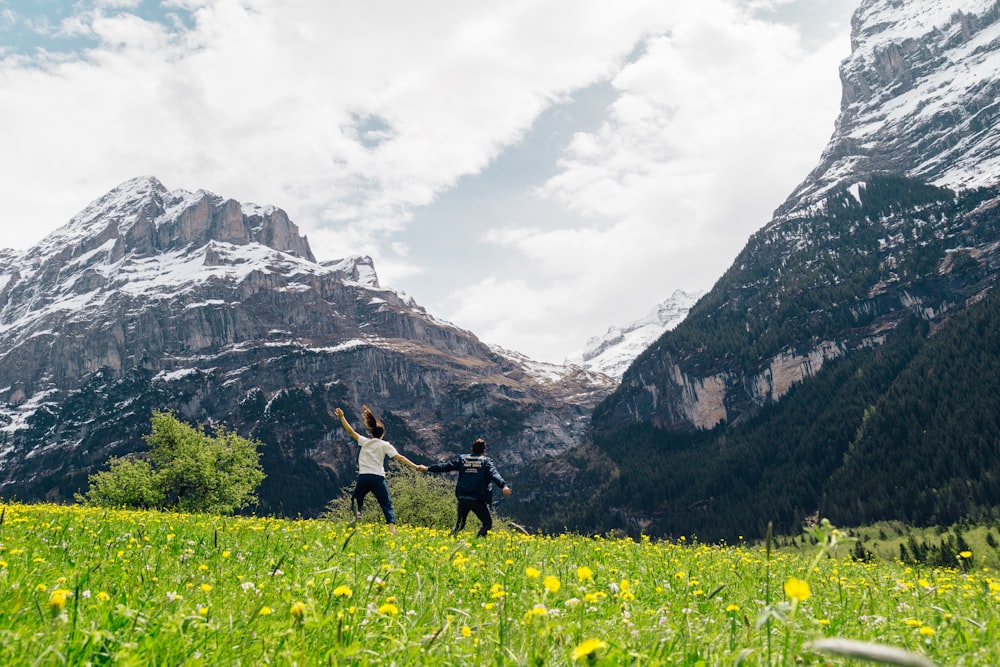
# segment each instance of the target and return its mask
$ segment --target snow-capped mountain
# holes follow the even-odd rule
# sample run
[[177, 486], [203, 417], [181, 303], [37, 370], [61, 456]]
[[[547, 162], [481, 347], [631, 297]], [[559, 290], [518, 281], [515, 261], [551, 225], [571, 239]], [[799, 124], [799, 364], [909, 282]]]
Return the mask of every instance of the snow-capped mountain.
[[704, 291], [690, 292], [675, 290], [671, 296], [655, 307], [644, 317], [620, 326], [612, 326], [603, 336], [593, 337], [588, 340], [583, 351], [567, 359], [566, 364], [578, 365], [586, 369], [598, 372], [620, 380], [628, 366], [647, 348], [665, 332], [672, 329], [684, 320], [691, 308], [704, 293]]
[[581, 440], [593, 404], [612, 389], [614, 380], [579, 368], [543, 367], [515, 355], [494, 352], [469, 332], [433, 317], [406, 295], [380, 286], [371, 258], [357, 257], [318, 263], [296, 227], [279, 207], [244, 204], [204, 191], [169, 190], [153, 177], [124, 182], [23, 254], [0, 251], [0, 493], [26, 498], [70, 498], [109, 457], [139, 451], [153, 409], [173, 409], [191, 421], [221, 425], [261, 439], [267, 479], [260, 491], [263, 510], [316, 513], [353, 471], [352, 453], [330, 414], [340, 404], [349, 412], [368, 402], [390, 424], [394, 442], [414, 458], [448, 455], [475, 437], [486, 436], [496, 457], [511, 465], [564, 450]]
[[[650, 421], [669, 429], [709, 428], [753, 415], [760, 406], [780, 399], [795, 385], [816, 374], [829, 361], [882, 343], [912, 315], [940, 327], [950, 315], [994, 285], [1000, 252], [997, 221], [1000, 193], [1000, 2], [979, 0], [864, 0], [852, 19], [853, 54], [841, 65], [844, 93], [841, 115], [820, 163], [765, 226], [752, 237], [725, 275], [694, 307], [683, 324], [656, 342], [624, 375], [620, 388], [599, 410], [595, 423], [618, 424], [621, 420]], [[964, 190], [947, 190], [936, 185], [964, 186]]]
[[843, 87], [841, 110], [834, 133], [817, 166], [778, 210], [779, 215], [807, 211], [831, 192], [854, 183], [869, 173], [885, 172], [909, 176], [935, 185], [962, 189], [996, 184], [1000, 178], [1000, 40], [1000, 4], [994, 0], [863, 0], [852, 19], [852, 53], [840, 68]]
[[[749, 241], [726, 272], [692, 308], [684, 321], [658, 339], [626, 370], [616, 391], [594, 409], [592, 452], [534, 467], [539, 512], [583, 532], [619, 529], [656, 536], [696, 535], [705, 540], [763, 537], [771, 528], [793, 534], [814, 514], [863, 523], [887, 519], [929, 525], [988, 515], [1000, 505], [996, 386], [1000, 228], [1000, 3], [994, 0], [863, 0], [853, 19], [853, 53], [841, 66], [844, 90], [841, 114], [818, 166]], [[577, 479], [594, 489], [588, 498], [563, 482]]]

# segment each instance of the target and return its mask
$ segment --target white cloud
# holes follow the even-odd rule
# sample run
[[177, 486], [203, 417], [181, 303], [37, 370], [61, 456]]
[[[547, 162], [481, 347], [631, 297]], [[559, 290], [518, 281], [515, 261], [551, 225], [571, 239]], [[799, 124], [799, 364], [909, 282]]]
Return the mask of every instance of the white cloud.
[[[492, 254], [460, 289], [432, 297], [444, 310], [434, 311], [489, 340], [556, 362], [607, 325], [637, 318], [677, 287], [705, 288], [816, 160], [837, 112], [836, 57], [847, 49], [846, 32], [822, 51], [806, 50], [793, 29], [749, 19], [729, 0], [677, 3], [654, 0], [547, 0], [332, 3], [309, 0], [170, 0], [163, 23], [131, 13], [135, 0], [103, 0], [61, 22], [64, 34], [88, 37], [98, 44], [84, 53], [10, 54], [0, 60], [0, 120], [7, 159], [0, 163], [0, 186], [6, 210], [0, 245], [25, 248], [116, 184], [139, 174], [156, 174], [169, 188], [206, 189], [246, 202], [273, 203], [287, 210], [322, 260], [362, 253], [375, 257], [383, 283], [406, 290], [406, 278], [449, 269], [449, 259], [418, 252], [398, 239], [419, 207], [429, 207], [519, 142], [542, 112], [595, 82], [612, 80], [617, 96], [602, 127], [575, 136], [548, 182], [536, 184], [538, 197], [566, 214], [544, 222], [528, 212], [479, 235], [485, 240], [474, 250]], [[511, 274], [490, 274], [497, 263], [519, 267]], [[644, 50], [626, 65], [626, 57], [646, 38]], [[484, 224], [470, 214], [467, 225]]]
[[[643, 55], [613, 78], [619, 94], [606, 123], [596, 132], [577, 135], [562, 158], [559, 171], [538, 192], [579, 213], [587, 223], [569, 228], [514, 227], [490, 231], [485, 240], [524, 254], [532, 272], [507, 281], [498, 278], [455, 292], [455, 317], [487, 339], [510, 340], [516, 330], [523, 349], [548, 360], [559, 360], [571, 351], [568, 338], [554, 339], [549, 328], [530, 326], [540, 310], [578, 341], [642, 314], [676, 289], [707, 289], [726, 270], [749, 236], [769, 220], [771, 213], [817, 161], [821, 147], [832, 131], [840, 92], [830, 84], [847, 43], [847, 34], [820, 52], [806, 52], [797, 33], [787, 27], [752, 19], [727, 3], [716, 3], [671, 25], [670, 31], [651, 38]], [[512, 312], [494, 313], [472, 305], [498, 299], [500, 293], [518, 305]]]

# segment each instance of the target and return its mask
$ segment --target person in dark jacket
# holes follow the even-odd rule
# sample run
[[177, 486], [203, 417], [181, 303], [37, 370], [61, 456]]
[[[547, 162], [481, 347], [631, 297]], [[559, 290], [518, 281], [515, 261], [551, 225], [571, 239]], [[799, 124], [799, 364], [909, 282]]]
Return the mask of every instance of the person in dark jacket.
[[492, 459], [485, 455], [486, 442], [481, 438], [472, 443], [471, 454], [461, 455], [443, 463], [426, 466], [426, 472], [438, 473], [458, 471], [458, 477], [455, 490], [457, 501], [457, 521], [452, 531], [453, 535], [464, 529], [468, 514], [472, 510], [482, 523], [478, 536], [485, 537], [493, 525], [491, 506], [493, 498], [493, 484], [500, 488], [505, 498], [511, 496], [511, 490], [498, 471]]

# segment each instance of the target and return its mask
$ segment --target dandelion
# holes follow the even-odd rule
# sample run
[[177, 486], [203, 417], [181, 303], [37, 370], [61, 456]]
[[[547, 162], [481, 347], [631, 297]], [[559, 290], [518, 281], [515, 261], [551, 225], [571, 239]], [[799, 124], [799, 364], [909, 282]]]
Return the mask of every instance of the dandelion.
[[933, 636], [935, 633], [934, 629], [930, 627], [925, 625], [926, 626], [921, 626], [919, 630], [919, 634], [923, 636]]
[[525, 622], [529, 623], [536, 618], [548, 616], [549, 610], [543, 605], [537, 604], [525, 613]]
[[266, 605], [261, 607], [258, 613], [259, 616], [264, 616], [269, 615], [272, 613], [272, 609]]
[[787, 597], [795, 601], [800, 602], [807, 600], [811, 595], [811, 590], [808, 582], [790, 576], [784, 585], [784, 590]]
[[351, 588], [345, 585], [340, 585], [333, 590], [333, 595], [337, 597], [341, 597], [350, 598], [353, 594]]
[[210, 592], [213, 588], [211, 584], [206, 583], [202, 583], [200, 587], [203, 592]]
[[588, 566], [582, 566], [577, 569], [577, 577], [580, 582], [593, 579], [593, 572]]
[[472, 632], [471, 628], [466, 625], [461, 628], [461, 636], [467, 638], [471, 636]]
[[65, 607], [68, 595], [70, 594], [70, 591], [66, 589], [56, 589], [50, 594], [49, 601], [49, 607], [52, 612], [57, 614], [61, 612]]
[[531, 579], [535, 579], [539, 577], [541, 573], [538, 569], [530, 566], [526, 568], [525, 573], [526, 576]]
[[399, 610], [396, 605], [390, 602], [386, 602], [377, 609], [380, 614], [394, 616], [399, 614]]
[[306, 607], [304, 603], [300, 601], [296, 601], [291, 605], [290, 612], [292, 616], [296, 621], [301, 622], [303, 621], [306, 613]]
[[959, 556], [963, 559], [970, 559], [973, 555], [971, 551], [966, 550], [961, 552], [960, 551]]
[[576, 661], [582, 658], [587, 657], [596, 651], [604, 649], [608, 646], [606, 642], [602, 640], [593, 638], [584, 641], [574, 648], [571, 655], [572, 660]]
[[543, 580], [543, 584], [545, 588], [548, 592], [555, 593], [560, 589], [561, 583], [557, 577], [553, 575], [547, 575]]
[[110, 600], [111, 596], [106, 591], [101, 591], [96, 594], [97, 599], [103, 602]]
[[635, 595], [631, 592], [630, 587], [630, 582], [626, 579], [622, 579], [620, 586], [620, 598], [625, 601], [635, 600]]

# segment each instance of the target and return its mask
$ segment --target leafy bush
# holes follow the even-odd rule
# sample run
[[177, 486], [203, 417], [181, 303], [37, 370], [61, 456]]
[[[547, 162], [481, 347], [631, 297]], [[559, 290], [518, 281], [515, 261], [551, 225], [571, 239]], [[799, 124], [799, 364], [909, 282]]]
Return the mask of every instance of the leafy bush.
[[91, 505], [145, 509], [159, 508], [164, 505], [165, 496], [161, 489], [156, 485], [152, 468], [147, 460], [113, 457], [109, 462], [109, 470], [99, 472], [89, 478], [90, 488], [85, 496], [78, 496], [77, 499]]
[[[451, 528], [456, 520], [456, 503], [453, 483], [447, 479], [431, 474], [418, 472], [406, 467], [394, 468], [386, 475], [397, 518], [402, 523], [417, 526], [439, 528]], [[327, 504], [324, 519], [343, 520], [352, 516], [351, 503], [353, 487], [349, 487]], [[383, 516], [373, 495], [368, 495], [365, 500], [365, 519], [377, 521]], [[473, 514], [471, 521], [476, 521]]]
[[170, 413], [153, 412], [151, 433], [144, 438], [150, 447], [148, 459], [111, 458], [109, 470], [89, 476], [90, 486], [86, 494], [77, 496], [78, 501], [97, 506], [176, 509], [181, 511], [227, 514], [256, 502], [256, 491], [265, 476], [259, 461], [258, 443], [221, 429], [216, 436], [206, 435], [203, 427], [195, 428], [180, 421]]

